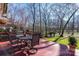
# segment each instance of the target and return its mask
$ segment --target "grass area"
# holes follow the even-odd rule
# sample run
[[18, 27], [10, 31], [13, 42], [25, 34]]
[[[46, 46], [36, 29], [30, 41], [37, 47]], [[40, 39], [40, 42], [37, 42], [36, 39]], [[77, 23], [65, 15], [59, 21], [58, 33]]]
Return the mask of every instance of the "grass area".
[[[68, 45], [69, 41], [68, 43], [68, 37], [64, 38], [65, 37], [61, 37], [57, 42], [58, 43], [66, 45]], [[50, 41], [53, 41], [59, 37], [60, 36], [56, 36], [56, 37], [47, 38], [49, 42]], [[77, 49], [79, 49], [79, 38], [77, 38]]]
[[77, 49], [79, 49], [79, 39], [77, 39]]

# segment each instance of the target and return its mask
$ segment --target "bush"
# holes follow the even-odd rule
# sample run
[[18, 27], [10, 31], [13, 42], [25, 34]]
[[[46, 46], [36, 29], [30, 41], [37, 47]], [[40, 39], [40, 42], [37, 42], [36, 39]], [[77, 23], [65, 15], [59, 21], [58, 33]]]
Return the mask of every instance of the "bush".
[[52, 37], [52, 33], [54, 38], [56, 33], [54, 32], [49, 32], [48, 35], [49, 33], [50, 37]]
[[0, 28], [0, 32], [5, 32], [5, 30]]
[[69, 37], [69, 44], [74, 45], [78, 44], [77, 43], [77, 39], [76, 41], [75, 37]]

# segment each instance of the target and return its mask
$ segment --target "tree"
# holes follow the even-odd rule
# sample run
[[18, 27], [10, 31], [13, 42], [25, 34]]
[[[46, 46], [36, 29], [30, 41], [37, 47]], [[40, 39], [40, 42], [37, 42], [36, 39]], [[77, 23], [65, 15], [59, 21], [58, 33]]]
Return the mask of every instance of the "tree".
[[13, 25], [16, 20], [17, 13], [16, 9], [17, 11], [17, 6], [14, 7], [14, 4], [8, 4], [8, 8], [9, 7], [7, 12], [9, 20], [10, 20]]
[[79, 16], [78, 14], [75, 18], [76, 22], [75, 21], [76, 24], [76, 29], [78, 34], [79, 30]]
[[42, 23], [41, 18], [41, 4], [39, 2], [39, 10], [40, 22], [40, 34], [41, 32], [41, 21]]
[[72, 26], [72, 35], [74, 35], [75, 24], [75, 20], [74, 16], [76, 15], [73, 15], [73, 19]]
[[64, 31], [67, 25], [72, 17], [77, 11], [79, 9], [76, 9], [71, 15], [68, 19], [62, 30], [60, 37], [63, 37]]
[[[60, 35], [64, 24], [63, 21], [64, 23], [64, 18], [66, 14], [65, 9], [67, 8], [66, 5], [67, 4], [53, 4], [49, 7], [51, 7], [52, 13], [53, 14], [55, 14], [55, 18], [59, 19], [58, 20], [57, 25], [60, 25], [58, 26], [59, 32]], [[62, 5], [63, 5], [63, 6], [62, 7]], [[54, 21], [55, 21], [55, 20], [54, 19]], [[57, 26], [56, 25], [56, 27], [57, 27]]]
[[30, 22], [32, 18], [32, 28], [33, 34], [35, 32], [35, 28], [36, 18], [36, 4], [35, 3], [32, 3], [28, 4], [28, 9], [30, 16]]
[[47, 4], [42, 4], [45, 6], [42, 6], [42, 11], [43, 9], [42, 14], [43, 20], [45, 27], [45, 37], [47, 37], [48, 29], [48, 23], [50, 19], [50, 14], [51, 10], [49, 9], [48, 11], [49, 6], [48, 8], [49, 5], [46, 3]]
[[33, 5], [33, 34], [35, 31], [35, 2]]
[[[62, 34], [64, 26], [66, 22], [64, 19], [68, 19], [69, 17], [72, 13], [77, 7], [76, 8], [75, 4], [52, 4], [51, 6], [52, 12], [53, 10], [52, 14], [55, 14], [55, 18], [58, 18], [59, 20], [59, 26], [60, 24], [59, 29], [59, 33], [61, 37], [62, 35], [60, 34]], [[64, 30], [66, 30], [65, 28]], [[73, 6], [73, 7], [72, 8], [72, 6]], [[71, 16], [71, 18], [72, 18], [72, 17]], [[69, 23], [69, 22], [68, 21], [68, 23]]]

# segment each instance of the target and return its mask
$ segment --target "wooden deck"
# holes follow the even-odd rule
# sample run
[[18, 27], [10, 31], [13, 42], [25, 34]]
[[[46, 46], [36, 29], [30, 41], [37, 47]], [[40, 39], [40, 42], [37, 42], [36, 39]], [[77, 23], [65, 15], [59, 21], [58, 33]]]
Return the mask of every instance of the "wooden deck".
[[[38, 50], [36, 54], [29, 55], [32, 56], [68, 56], [68, 47], [64, 45], [53, 42], [48, 42], [45, 40], [41, 40], [39, 45], [33, 46], [38, 49]], [[6, 44], [9, 43], [8, 41], [6, 42], [0, 42], [0, 45]], [[77, 55], [78, 57], [79, 53], [77, 50], [75, 54], [76, 55]], [[1, 48], [3, 46], [0, 46], [0, 47]], [[6, 47], [5, 46], [5, 48], [6, 48]]]

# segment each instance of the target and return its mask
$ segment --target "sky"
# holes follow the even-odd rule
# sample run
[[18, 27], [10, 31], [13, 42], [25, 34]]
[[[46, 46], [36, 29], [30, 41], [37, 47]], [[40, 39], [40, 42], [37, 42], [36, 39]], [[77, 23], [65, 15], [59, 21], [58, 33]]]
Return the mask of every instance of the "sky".
[[[8, 9], [12, 11], [9, 11], [9, 12], [14, 14], [15, 12], [16, 18], [15, 16], [16, 20], [17, 20], [21, 19], [20, 15], [17, 13], [16, 15], [16, 12], [20, 9], [24, 10], [24, 14], [26, 15], [30, 13], [28, 13], [29, 9], [28, 11], [29, 6], [28, 8], [28, 3], [22, 3], [16, 4], [18, 3], [11, 4], [11, 3], [7, 6], [10, 8]], [[79, 10], [78, 10], [75, 15], [79, 15]], [[79, 7], [79, 3], [76, 3], [76, 6]], [[67, 20], [66, 16], [64, 19], [65, 20]], [[7, 15], [10, 17], [11, 14]], [[61, 4], [61, 3], [60, 2], [60, 4]]]

